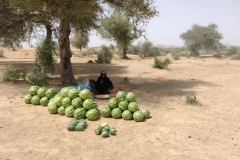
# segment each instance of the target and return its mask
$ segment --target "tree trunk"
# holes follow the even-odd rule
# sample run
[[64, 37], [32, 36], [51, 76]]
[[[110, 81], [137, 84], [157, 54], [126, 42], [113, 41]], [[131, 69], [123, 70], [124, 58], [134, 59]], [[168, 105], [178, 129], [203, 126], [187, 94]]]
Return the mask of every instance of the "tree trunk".
[[62, 83], [65, 85], [75, 85], [77, 84], [75, 79], [73, 75], [72, 67], [71, 62], [71, 58], [72, 56], [70, 48], [70, 43], [69, 36], [71, 31], [69, 23], [63, 19], [61, 19], [60, 22], [60, 35], [59, 40], [60, 58], [60, 69], [59, 67]]
[[47, 32], [45, 40], [50, 39], [52, 39], [52, 30], [51, 26], [52, 28], [51, 24], [46, 24], [45, 27]]
[[126, 56], [127, 52], [127, 46], [124, 46], [123, 49], [123, 57], [121, 58], [125, 59], [129, 58]]

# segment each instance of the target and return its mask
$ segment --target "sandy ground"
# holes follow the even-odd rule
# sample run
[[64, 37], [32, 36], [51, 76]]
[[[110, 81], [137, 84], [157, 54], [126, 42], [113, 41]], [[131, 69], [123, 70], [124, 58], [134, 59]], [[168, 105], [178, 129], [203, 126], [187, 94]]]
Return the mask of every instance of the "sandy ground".
[[[240, 154], [240, 80], [240, 65], [239, 61], [230, 60], [229, 58], [217, 58], [210, 56], [205, 56], [201, 58], [182, 58], [179, 60], [172, 60], [173, 62], [168, 69], [161, 70], [152, 68], [153, 58], [149, 58], [141, 60], [136, 56], [130, 56], [131, 60], [121, 60], [114, 58], [111, 65], [101, 64], [91, 64], [85, 63], [89, 60], [96, 60], [95, 56], [81, 58], [73, 56], [72, 61], [75, 76], [78, 81], [85, 78], [91, 78], [96, 79], [101, 70], [106, 70], [114, 85], [119, 87], [126, 92], [131, 91], [135, 92], [137, 96], [137, 100], [140, 109], [149, 109], [152, 117], [143, 122], [127, 121], [121, 119], [105, 118], [101, 117], [98, 121], [87, 121], [88, 125], [85, 131], [79, 132], [69, 132], [66, 128], [71, 119], [65, 116], [53, 115], [49, 114], [46, 107], [38, 106], [28, 105], [23, 102], [23, 96], [28, 93], [29, 86], [23, 81], [18, 81], [15, 85], [10, 82], [0, 83], [0, 160], [7, 160], [110, 160], [114, 159], [125, 160], [147, 160], [145, 159], [161, 160], [240, 160]], [[0, 73], [2, 73], [6, 64], [12, 64], [19, 67], [26, 68], [30, 68], [34, 60], [34, 49], [29, 49], [25, 48], [15, 52], [5, 50], [5, 58], [0, 58]], [[117, 135], [106, 138], [95, 135], [94, 131], [96, 126], [105, 122], [115, 126], [117, 130]], [[59, 92], [62, 87], [58, 72], [52, 76], [49, 87], [56, 87]], [[187, 95], [196, 95], [199, 105], [190, 105], [185, 102]], [[103, 100], [95, 99], [100, 109], [107, 105], [107, 100]], [[163, 60], [166, 57], [158, 57]]]

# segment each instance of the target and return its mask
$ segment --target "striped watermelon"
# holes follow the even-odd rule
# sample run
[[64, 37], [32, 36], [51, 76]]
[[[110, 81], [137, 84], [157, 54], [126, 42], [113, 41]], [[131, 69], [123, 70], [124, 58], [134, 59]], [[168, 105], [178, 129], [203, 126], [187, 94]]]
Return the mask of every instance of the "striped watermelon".
[[136, 100], [136, 96], [134, 92], [128, 92], [126, 95], [126, 100], [129, 102], [135, 102]]
[[80, 107], [81, 108], [77, 108], [74, 112], [74, 118], [78, 119], [82, 119], [86, 117], [86, 110], [84, 108]]
[[34, 105], [40, 105], [40, 97], [38, 95], [34, 95], [31, 100], [31, 103]]
[[111, 98], [110, 100], [109, 98], [108, 105], [111, 109], [113, 109], [118, 107], [118, 102], [116, 98]]
[[60, 94], [64, 97], [68, 97], [68, 91], [71, 89], [69, 87], [65, 87], [60, 90]]
[[71, 105], [69, 106], [65, 109], [65, 115], [68, 117], [73, 117], [74, 116], [74, 112], [75, 110], [73, 106]]
[[79, 90], [75, 88], [70, 88], [72, 89], [69, 89], [68, 93], [68, 97], [71, 99], [73, 99], [77, 97], [79, 97]]
[[97, 119], [98, 117], [98, 110], [96, 109], [91, 109], [86, 112], [86, 116], [88, 120], [93, 121]]
[[40, 104], [43, 106], [47, 106], [49, 102], [49, 99], [46, 97], [42, 97], [40, 100]]
[[134, 112], [138, 110], [139, 110], [138, 105], [136, 102], [130, 102], [128, 105], [128, 110], [132, 112]]
[[128, 109], [128, 101], [124, 100], [125, 101], [120, 101], [118, 104], [118, 108], [122, 110], [123, 111]]
[[73, 99], [71, 103], [74, 108], [78, 108], [83, 106], [83, 103], [80, 97], [77, 97]]
[[38, 95], [40, 96], [38, 97], [45, 97], [46, 96], [45, 92], [46, 94], [47, 88], [43, 87], [42, 87], [38, 89], [37, 94]]
[[83, 100], [88, 99], [92, 97], [91, 94], [90, 90], [86, 89], [84, 89], [79, 92], [79, 97]]
[[71, 99], [68, 97], [66, 97], [62, 99], [62, 106], [66, 107], [65, 108], [71, 105]]
[[88, 99], [84, 100], [83, 104], [83, 108], [87, 110], [93, 109], [97, 107], [97, 105], [94, 101], [93, 99]]
[[57, 90], [53, 88], [50, 88], [46, 91], [45, 95], [46, 93], [46, 97], [50, 98], [49, 99], [54, 97], [57, 93]]
[[126, 93], [124, 91], [121, 91], [117, 92], [116, 96], [114, 97], [116, 97], [118, 101], [124, 101], [126, 98]]
[[27, 104], [31, 104], [31, 102], [32, 96], [29, 94], [28, 94], [24, 96], [24, 102]]
[[60, 94], [58, 94], [54, 96], [54, 101], [58, 107], [62, 106], [62, 100], [64, 97]]
[[31, 86], [29, 89], [29, 94], [33, 96], [38, 94], [37, 93], [37, 92], [40, 87], [38, 86]]
[[62, 107], [59, 107], [57, 112], [58, 112], [59, 115], [65, 115], [65, 107], [61, 106]]
[[133, 117], [132, 112], [128, 110], [126, 110], [122, 112], [122, 118], [125, 120], [131, 120]]
[[49, 103], [47, 107], [48, 107], [48, 110], [50, 114], [56, 114], [58, 112], [58, 108], [56, 104], [54, 102], [50, 102], [52, 103]]
[[112, 111], [110, 107], [107, 106], [105, 107], [100, 110], [100, 114], [104, 117], [106, 118], [111, 117], [111, 111]]
[[141, 110], [138, 110], [134, 112], [133, 115], [133, 119], [137, 122], [143, 121], [144, 119], [144, 115]]

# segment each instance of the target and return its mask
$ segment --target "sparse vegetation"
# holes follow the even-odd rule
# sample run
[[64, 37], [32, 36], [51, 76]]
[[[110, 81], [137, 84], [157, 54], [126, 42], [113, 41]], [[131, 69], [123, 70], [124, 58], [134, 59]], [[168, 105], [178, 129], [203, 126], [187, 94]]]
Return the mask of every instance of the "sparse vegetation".
[[154, 63], [153, 67], [156, 68], [162, 69], [167, 68], [168, 68], [168, 66], [172, 63], [169, 58], [164, 59], [166, 60], [161, 60], [157, 58], [154, 58]]
[[30, 73], [28, 77], [28, 84], [41, 86], [46, 85], [48, 85], [48, 82], [46, 74], [42, 73], [41, 68], [39, 65], [35, 64], [33, 64], [35, 65], [31, 68]]
[[2, 77], [3, 81], [12, 81], [14, 83], [18, 80], [22, 79], [25, 80], [27, 72], [25, 69], [21, 69], [13, 66], [14, 65], [9, 64], [11, 65], [6, 66], [5, 70], [3, 72]]
[[110, 64], [111, 62], [112, 57], [113, 59], [113, 53], [110, 48], [104, 45], [105, 46], [102, 46], [100, 51], [99, 51], [97, 55], [98, 59], [97, 62], [99, 63], [103, 63]]
[[195, 95], [191, 96], [189, 94], [186, 98], [186, 103], [189, 104], [198, 104], [199, 103], [198, 100], [197, 100]]

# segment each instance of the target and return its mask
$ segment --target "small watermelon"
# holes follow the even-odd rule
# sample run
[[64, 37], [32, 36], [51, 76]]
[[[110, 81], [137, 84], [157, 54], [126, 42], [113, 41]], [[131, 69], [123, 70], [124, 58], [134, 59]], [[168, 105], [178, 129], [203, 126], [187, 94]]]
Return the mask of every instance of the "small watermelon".
[[83, 103], [80, 97], [77, 97], [73, 99], [71, 103], [74, 108], [76, 108], [83, 107]]
[[70, 88], [68, 92], [68, 97], [71, 99], [75, 99], [73, 98], [79, 97], [79, 90], [75, 88]]
[[65, 115], [68, 117], [74, 117], [74, 112], [75, 110], [73, 106], [72, 105], [68, 106], [65, 110]]
[[79, 97], [83, 100], [88, 99], [92, 97], [91, 94], [90, 90], [86, 89], [84, 89], [79, 92]]
[[60, 94], [64, 97], [68, 97], [68, 91], [71, 89], [69, 87], [65, 87], [60, 90]]
[[120, 101], [118, 104], [118, 108], [122, 110], [123, 111], [128, 109], [128, 101], [124, 100], [125, 101]]
[[62, 100], [64, 97], [60, 94], [58, 94], [54, 96], [54, 100], [56, 104], [58, 107], [62, 106]]
[[31, 102], [32, 96], [29, 94], [28, 94], [24, 96], [24, 102], [27, 104], [31, 104]]
[[50, 98], [49, 99], [54, 97], [57, 93], [57, 90], [53, 88], [50, 88], [46, 91], [45, 95], [46, 93], [46, 97]]
[[42, 97], [40, 100], [40, 104], [43, 106], [47, 106], [49, 102], [49, 99], [46, 97]]
[[144, 115], [145, 120], [146, 119], [150, 117], [150, 111], [147, 109], [143, 109], [141, 110]]
[[133, 118], [136, 122], [140, 122], [140, 121], [144, 120], [144, 115], [141, 110], [138, 110], [133, 113]]
[[38, 95], [40, 96], [38, 97], [45, 97], [46, 96], [45, 92], [46, 94], [47, 88], [43, 87], [42, 87], [38, 89], [37, 94]]
[[78, 119], [82, 119], [86, 117], [86, 110], [84, 108], [80, 107], [81, 108], [77, 108], [74, 112], [74, 118]]
[[98, 117], [98, 110], [96, 109], [91, 109], [86, 112], [86, 116], [88, 120], [93, 121], [97, 119]]
[[107, 106], [105, 107], [100, 110], [100, 114], [104, 117], [106, 118], [111, 117], [111, 108]]
[[58, 113], [58, 109], [57, 105], [53, 102], [52, 102], [50, 103], [49, 103], [47, 107], [48, 107], [48, 110], [50, 114], [54, 114]]
[[123, 117], [122, 116], [122, 111], [118, 108], [114, 108], [111, 113], [111, 116], [116, 119]]
[[40, 97], [38, 95], [34, 95], [31, 100], [31, 103], [34, 105], [40, 105]]
[[29, 89], [29, 94], [33, 96], [38, 94], [37, 93], [37, 92], [40, 87], [38, 86], [31, 86]]
[[108, 102], [108, 106], [112, 109], [119, 107], [118, 106], [118, 102], [116, 98], [110, 98]]
[[126, 100], [129, 102], [135, 102], [136, 100], [136, 96], [134, 92], [128, 92], [126, 95]]
[[117, 92], [116, 96], [115, 96], [118, 101], [124, 101], [126, 98], [126, 93], [124, 91], [120, 91], [118, 92]]
[[62, 107], [59, 107], [57, 112], [58, 112], [59, 115], [65, 115], [65, 107], [61, 106]]
[[68, 97], [66, 97], [62, 99], [62, 106], [67, 107], [71, 105], [71, 99]]
[[96, 108], [97, 106], [97, 105], [94, 101], [93, 99], [88, 99], [84, 100], [83, 104], [83, 108], [87, 110]]
[[136, 102], [130, 102], [128, 105], [128, 110], [132, 112], [134, 112], [138, 110], [139, 110], [138, 105]]
[[131, 120], [133, 117], [132, 112], [128, 110], [126, 110], [122, 112], [122, 118], [125, 120]]

